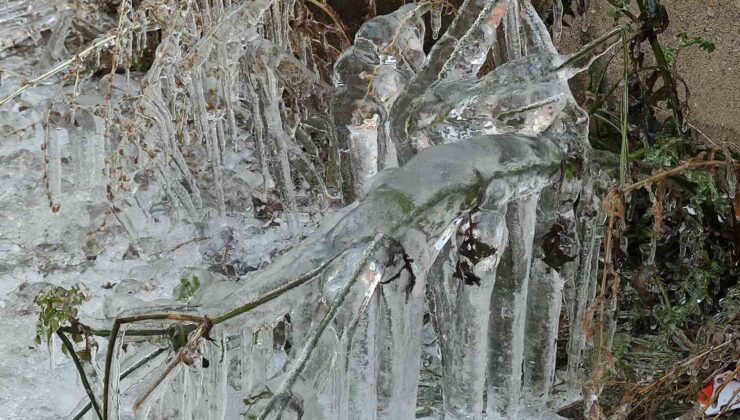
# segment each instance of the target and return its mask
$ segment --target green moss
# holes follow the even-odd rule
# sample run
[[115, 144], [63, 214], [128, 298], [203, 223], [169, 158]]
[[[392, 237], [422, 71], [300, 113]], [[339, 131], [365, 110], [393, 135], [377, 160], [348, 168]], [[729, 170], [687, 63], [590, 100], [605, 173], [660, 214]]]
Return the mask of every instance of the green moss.
[[407, 214], [413, 211], [415, 207], [412, 201], [403, 193], [395, 189], [382, 187], [375, 191], [382, 203], [388, 206], [398, 206], [403, 214]]

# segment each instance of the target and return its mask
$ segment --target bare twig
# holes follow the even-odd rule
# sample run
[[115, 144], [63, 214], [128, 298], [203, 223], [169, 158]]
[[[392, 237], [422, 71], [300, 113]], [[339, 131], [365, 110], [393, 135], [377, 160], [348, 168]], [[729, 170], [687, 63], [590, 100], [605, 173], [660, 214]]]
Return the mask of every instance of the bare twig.
[[56, 331], [57, 336], [61, 339], [63, 345], [72, 359], [78, 371], [82, 384], [91, 403], [97, 415], [98, 419], [103, 419], [101, 412], [100, 407], [95, 396], [81, 362], [76, 352], [72, 343], [65, 334], [60, 331]]
[[115, 41], [118, 35], [109, 35], [99, 39], [88, 47], [71, 58], [61, 63], [39, 76], [26, 82], [18, 89], [0, 100], [0, 108], [29, 89], [36, 86], [41, 82], [63, 71], [68, 67], [79, 60], [86, 57], [99, 48]]
[[114, 351], [117, 338], [121, 325], [137, 322], [151, 320], [163, 320], [186, 321], [191, 321], [200, 323], [204, 322], [204, 318], [190, 315], [180, 314], [146, 314], [120, 318], [116, 319], [111, 330], [107, 351], [104, 371], [103, 392], [103, 418], [108, 419], [110, 374]]
[[186, 363], [185, 359], [188, 351], [194, 351], [197, 347], [198, 342], [207, 330], [205, 325], [200, 325], [188, 342], [187, 345], [181, 348], [176, 356], [168, 365], [162, 373], [147, 389], [136, 401], [132, 409], [136, 411], [144, 404], [149, 397], [167, 377], [181, 362]]
[[328, 16], [334, 23], [339, 29], [344, 41], [348, 45], [352, 45], [352, 41], [348, 30], [346, 26], [333, 8], [327, 3], [323, 0], [306, 0], [310, 3], [318, 8]]
[[354, 271], [344, 284], [334, 299], [328, 311], [317, 327], [309, 337], [293, 367], [288, 373], [285, 379], [276, 393], [270, 400], [264, 411], [260, 414], [259, 419], [266, 419], [268, 414], [274, 410], [281, 412], [285, 407], [290, 397], [291, 389], [294, 384], [305, 367], [323, 332], [328, 325], [334, 318], [349, 292], [352, 287], [361, 276], [365, 268], [373, 254], [380, 245], [384, 236], [383, 234], [378, 234], [366, 249], [363, 254]]
[[[710, 160], [706, 161], [700, 160], [690, 160], [676, 167], [663, 171], [658, 172], [642, 180], [625, 186], [622, 190], [624, 193], [642, 188], [647, 185], [651, 184], [667, 177], [679, 174], [688, 169], [717, 166], [727, 166], [728, 162], [724, 160]], [[732, 164], [736, 169], [740, 169], [740, 161]]]
[[[664, 374], [658, 379], [640, 388], [637, 384], [627, 395], [624, 399], [625, 403], [631, 403], [635, 398], [645, 394], [652, 389], [676, 376], [677, 374], [701, 359], [716, 351], [725, 347], [734, 341], [729, 340], [717, 345], [709, 348], [695, 356], [685, 360]], [[639, 406], [646, 400], [643, 398], [634, 403], [629, 407], [630, 411]]]

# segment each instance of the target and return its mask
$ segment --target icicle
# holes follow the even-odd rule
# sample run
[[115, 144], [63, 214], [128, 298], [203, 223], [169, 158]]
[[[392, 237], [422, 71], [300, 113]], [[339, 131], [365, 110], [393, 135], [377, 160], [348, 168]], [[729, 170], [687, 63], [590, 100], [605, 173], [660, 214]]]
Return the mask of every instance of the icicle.
[[281, 118], [280, 106], [278, 100], [280, 96], [274, 72], [266, 66], [264, 79], [260, 82], [259, 99], [264, 108], [262, 114], [272, 145], [271, 153], [276, 160], [275, 164], [279, 170], [281, 191], [289, 227], [294, 231], [298, 228], [296, 216], [297, 208], [295, 193], [295, 186], [292, 178], [290, 160], [289, 162], [287, 141]]
[[[474, 215], [470, 221], [461, 227], [455, 244], [449, 243], [430, 271], [430, 286], [434, 297], [439, 339], [442, 355], [442, 378], [445, 416], [453, 418], [478, 418], [485, 409], [484, 401], [487, 366], [489, 362], [488, 348], [491, 295], [495, 286], [497, 269], [500, 257], [506, 248], [508, 233], [504, 217], [506, 202], [497, 204], [500, 208], [486, 209]], [[471, 224], [477, 225], [475, 230]]]
[[525, 334], [524, 372], [523, 387], [525, 404], [537, 408], [545, 407], [549, 401], [551, 389], [555, 378], [555, 366], [561, 306], [563, 300], [562, 293], [564, 282], [559, 273], [545, 264], [541, 259], [535, 259], [531, 267], [527, 307]]
[[[530, 0], [520, 0], [521, 9], [520, 14], [522, 21], [525, 25], [521, 29], [522, 37], [528, 38], [529, 43], [523, 42], [523, 48], [530, 46], [532, 50], [532, 54], [542, 53], [557, 54], [557, 46], [554, 45], [546, 26], [537, 13]], [[528, 33], [523, 32], [526, 29]]]
[[57, 356], [56, 355], [56, 349], [57, 345], [56, 341], [57, 339], [55, 334], [52, 334], [50, 338], [47, 343], [47, 348], [49, 356], [49, 369], [52, 370], [56, 367]]
[[538, 198], [538, 193], [514, 200], [509, 206], [506, 218], [509, 234], [509, 246], [505, 251], [497, 271], [496, 283], [491, 304], [491, 332], [489, 349], [492, 353], [487, 379], [488, 390], [487, 401], [489, 415], [506, 415], [517, 411], [521, 403], [522, 370], [524, 361], [525, 343], [525, 329], [532, 249]]
[[[579, 266], [575, 281], [575, 292], [573, 308], [570, 312], [570, 329], [568, 345], [568, 357], [567, 376], [570, 386], [580, 390], [582, 361], [586, 342], [586, 334], [583, 321], [588, 307], [595, 297], [597, 290], [597, 280], [599, 252], [601, 245], [602, 225], [600, 217], [595, 217], [588, 222], [583, 222], [579, 236], [581, 240], [581, 248], [578, 260]], [[598, 214], [598, 210], [594, 213]]]
[[347, 126], [349, 134], [350, 151], [358, 172], [358, 177], [356, 183], [356, 194], [360, 196], [364, 185], [367, 180], [378, 172], [378, 157], [379, 153], [378, 146], [378, 116], [376, 113], [373, 118], [364, 120], [362, 124]]
[[239, 358], [241, 369], [241, 395], [247, 401], [245, 409], [247, 414], [258, 416], [267, 402], [266, 398], [268, 394], [267, 380], [271, 375], [271, 362], [273, 358], [273, 336], [272, 329], [266, 327], [258, 330], [245, 329], [241, 335], [241, 344], [239, 350]]
[[508, 2], [508, 8], [505, 20], [505, 29], [508, 61], [512, 61], [522, 57], [524, 53], [521, 40], [520, 23], [520, 10], [518, 0], [512, 0]]
[[113, 352], [113, 360], [111, 361], [110, 378], [110, 400], [109, 413], [113, 413], [113, 418], [119, 418], [121, 407], [121, 398], [120, 379], [121, 365], [123, 361], [123, 346], [126, 334], [129, 325], [125, 324], [119, 329], [119, 336], [115, 344], [116, 346]]
[[440, 2], [431, 7], [431, 18], [432, 38], [437, 41], [441, 27], [441, 23], [442, 13], [444, 6], [443, 2]]
[[348, 365], [346, 375], [349, 379], [348, 414], [347, 418], [362, 419], [374, 418], [378, 407], [377, 393], [378, 381], [378, 373], [380, 369], [378, 330], [379, 317], [382, 315], [379, 309], [380, 297], [379, 293], [373, 293], [369, 297], [359, 318], [354, 332], [350, 336], [349, 340], [351, 347], [347, 351]]
[[50, 208], [53, 213], [58, 213], [61, 207], [62, 189], [62, 143], [67, 143], [67, 131], [60, 127], [50, 127], [47, 119], [45, 131], [45, 142], [43, 146], [45, 157], [45, 167], [44, 178], [47, 196]]
[[[390, 142], [383, 127], [389, 110], [407, 82], [424, 62], [423, 41], [424, 28], [423, 21], [417, 12], [417, 4], [409, 4], [388, 15], [375, 17], [362, 25], [357, 34], [355, 44], [341, 54], [334, 67], [333, 79], [337, 90], [332, 101], [331, 114], [338, 133], [341, 173], [343, 180], [342, 190], [345, 201], [352, 201], [359, 195], [366, 180], [389, 161], [389, 152], [386, 144]], [[372, 157], [365, 155], [366, 149], [373, 140], [376, 144]]]
[[559, 46], [562, 33], [563, 26], [563, 18], [564, 8], [562, 0], [553, 0], [553, 14], [552, 35], [552, 39], [553, 43], [556, 48]]
[[415, 418], [419, 373], [421, 366], [421, 330], [419, 325], [424, 313], [424, 292], [426, 285], [426, 277], [410, 278], [408, 270], [403, 270], [399, 278], [382, 287], [381, 313], [379, 339], [381, 369], [379, 373], [377, 419]]
[[495, 42], [497, 29], [500, 25], [506, 9], [507, 0], [492, 0], [485, 5], [472, 25], [456, 44], [454, 50], [442, 68], [439, 79], [454, 79], [477, 74], [484, 63], [488, 53]]
[[198, 115], [195, 119], [199, 121], [200, 125], [195, 125], [201, 130], [200, 137], [205, 140], [207, 154], [213, 175], [213, 180], [217, 203], [217, 209], [220, 216], [225, 215], [225, 210], [224, 187], [220, 156], [217, 130], [214, 122], [208, 119], [208, 109], [203, 88], [203, 79], [199, 70], [193, 70], [193, 78], [191, 84], [191, 99], [196, 108], [195, 109]]

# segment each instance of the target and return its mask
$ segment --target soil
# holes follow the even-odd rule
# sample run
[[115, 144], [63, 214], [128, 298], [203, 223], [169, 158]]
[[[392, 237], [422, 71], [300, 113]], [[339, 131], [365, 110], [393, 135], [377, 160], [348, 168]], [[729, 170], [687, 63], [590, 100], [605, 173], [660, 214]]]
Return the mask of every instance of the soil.
[[[707, 138], [719, 145], [731, 143], [740, 148], [740, 0], [667, 0], [662, 3], [666, 7], [670, 20], [668, 28], [659, 38], [664, 47], [675, 47], [678, 43], [677, 36], [684, 31], [689, 38], [700, 37], [716, 44], [716, 50], [710, 54], [695, 46], [684, 49], [678, 54], [676, 71], [687, 81], [690, 92], [688, 122]], [[582, 19], [576, 19], [570, 27], [565, 27], [560, 48], [563, 52], [571, 52], [609, 30], [615, 23], [606, 13], [613, 8], [604, 0], [594, 0], [588, 12], [588, 29], [582, 32]], [[589, 77], [582, 74], [573, 84], [574, 92], [582, 91]]]

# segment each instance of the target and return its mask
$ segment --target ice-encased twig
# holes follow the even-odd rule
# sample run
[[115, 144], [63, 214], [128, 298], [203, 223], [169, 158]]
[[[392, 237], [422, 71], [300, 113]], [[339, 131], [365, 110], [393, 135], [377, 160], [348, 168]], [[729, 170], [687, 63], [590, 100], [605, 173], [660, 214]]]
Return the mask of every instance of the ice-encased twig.
[[483, 9], [489, 2], [485, 0], [465, 0], [458, 10], [457, 16], [450, 26], [435, 44], [422, 67], [406, 86], [395, 102], [395, 112], [390, 114], [389, 131], [391, 138], [394, 142], [400, 164], [406, 163], [417, 150], [409, 139], [406, 130], [406, 126], [410, 113], [410, 107], [413, 101], [427, 90], [434, 82], [438, 81], [442, 70], [448, 60], [454, 52], [460, 39], [471, 29], [473, 23], [477, 21]]
[[[378, 234], [365, 250], [354, 271], [344, 283], [334, 298], [326, 314], [309, 336], [293, 366], [282, 383], [261, 414], [259, 419], [265, 419], [275, 410], [278, 418], [289, 401], [293, 386], [303, 371], [307, 362], [316, 348], [320, 338], [326, 328], [336, 315], [354, 284], [364, 273], [366, 265], [370, 263], [370, 259], [381, 244], [383, 234]], [[371, 269], [370, 276], [378, 276], [375, 271]]]
[[385, 167], [386, 160], [394, 158], [389, 155], [390, 140], [387, 136], [383, 127], [390, 109], [405, 85], [424, 62], [425, 57], [423, 50], [424, 27], [417, 4], [409, 4], [388, 15], [378, 16], [363, 24], [356, 35], [354, 44], [340, 55], [334, 67], [334, 84], [337, 89], [331, 103], [331, 115], [338, 134], [340, 157], [340, 167], [343, 180], [342, 188], [345, 201], [350, 202], [359, 196], [367, 179]]
[[[559, 152], [552, 142], [516, 136], [483, 136], [462, 143], [429, 148], [403, 167], [395, 170], [360, 202], [343, 215], [335, 224], [318, 232], [314, 237], [299, 245], [254, 278], [245, 280], [247, 285], [233, 289], [234, 284], [218, 283], [202, 288], [196, 300], [197, 312], [213, 315], [225, 307], [236, 306], [278, 286], [293, 274], [307, 271], [341, 251], [371, 239], [373, 232], [382, 232], [398, 241], [411, 261], [417, 284], [409, 296], [409, 278], [392, 281], [390, 289], [384, 291], [383, 304], [374, 307], [380, 309], [379, 328], [384, 332], [376, 349], [387, 348], [391, 352], [367, 356], [378, 360], [378, 415], [391, 417], [400, 412], [413, 412], [420, 350], [420, 333], [418, 321], [423, 313], [423, 287], [427, 272], [437, 254], [432, 239], [440, 235], [459, 214], [465, 200], [481, 191], [493, 180], [506, 183], [513, 197], [531, 193], [532, 183], [522, 182], [522, 177], [541, 176], [547, 179], [558, 166]], [[276, 299], [254, 316], [226, 322], [228, 330], [250, 330], [264, 324], [264, 320], [292, 313], [291, 319], [302, 319], [317, 300], [306, 296], [306, 290], [297, 289]], [[322, 395], [321, 388], [298, 386], [306, 392], [305, 400], [316, 394]], [[308, 287], [315, 293], [325, 293], [328, 283], [321, 287]], [[341, 259], [334, 265], [338, 268], [344, 266], [346, 260]], [[327, 363], [330, 359], [325, 357], [315, 363]], [[339, 352], [343, 346], [335, 346], [331, 352]], [[300, 342], [302, 335], [299, 330], [295, 339]], [[315, 367], [310, 372], [320, 372], [321, 368]], [[416, 299], [412, 306], [407, 299]]]
[[562, 34], [563, 26], [563, 20], [564, 8], [562, 0], [553, 0], [553, 7], [552, 11], [553, 15], [552, 36], [553, 43], [556, 48], [559, 45]]

